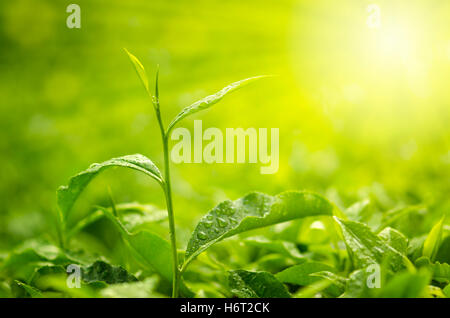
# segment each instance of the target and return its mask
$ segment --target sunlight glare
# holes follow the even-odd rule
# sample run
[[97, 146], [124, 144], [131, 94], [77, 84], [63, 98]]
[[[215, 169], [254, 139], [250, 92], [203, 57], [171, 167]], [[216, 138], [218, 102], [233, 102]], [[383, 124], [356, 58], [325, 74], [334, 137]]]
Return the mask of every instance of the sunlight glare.
[[411, 57], [414, 51], [414, 40], [410, 33], [410, 30], [402, 26], [398, 26], [396, 27], [391, 27], [380, 30], [378, 41], [379, 48], [382, 54], [386, 56], [390, 56], [395, 58], [399, 58], [402, 62], [406, 62], [411, 59]]

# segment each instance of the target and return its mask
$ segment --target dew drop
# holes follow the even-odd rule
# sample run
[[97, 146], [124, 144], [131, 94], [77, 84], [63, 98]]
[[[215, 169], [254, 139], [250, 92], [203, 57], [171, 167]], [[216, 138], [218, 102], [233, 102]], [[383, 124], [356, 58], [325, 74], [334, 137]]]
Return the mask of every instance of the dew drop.
[[205, 227], [210, 228], [213, 224], [213, 222], [211, 221], [207, 221], [209, 220], [203, 222], [203, 223]]
[[199, 233], [198, 231], [197, 237], [202, 240], [205, 240], [207, 237], [206, 233], [200, 231]]
[[222, 212], [225, 214], [230, 216], [234, 214], [235, 212], [235, 210], [231, 208], [227, 208], [229, 209], [226, 209]]
[[221, 218], [217, 218], [218, 224], [220, 227], [225, 227], [229, 224], [228, 223], [225, 219]]

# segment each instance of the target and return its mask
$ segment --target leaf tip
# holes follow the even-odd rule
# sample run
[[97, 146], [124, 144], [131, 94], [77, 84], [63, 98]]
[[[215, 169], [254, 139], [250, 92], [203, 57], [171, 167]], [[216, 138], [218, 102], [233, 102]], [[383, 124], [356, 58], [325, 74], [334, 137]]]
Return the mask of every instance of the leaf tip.
[[127, 48], [123, 47], [124, 52], [128, 55], [129, 58], [131, 58], [135, 56], [129, 52]]

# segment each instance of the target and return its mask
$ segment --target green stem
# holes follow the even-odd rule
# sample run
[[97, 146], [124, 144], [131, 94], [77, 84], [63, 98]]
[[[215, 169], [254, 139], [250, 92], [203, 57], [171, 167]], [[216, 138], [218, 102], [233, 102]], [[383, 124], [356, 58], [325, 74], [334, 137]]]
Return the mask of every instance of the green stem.
[[56, 219], [57, 225], [57, 235], [59, 246], [63, 251], [65, 249], [66, 233], [66, 229], [64, 217], [63, 217], [61, 212], [58, 208], [56, 217], [58, 218]]
[[173, 260], [173, 282], [172, 297], [177, 299], [178, 295], [180, 274], [180, 272], [178, 265], [178, 260], [176, 238], [175, 224], [172, 197], [170, 177], [169, 153], [168, 148], [168, 136], [165, 132], [164, 126], [162, 121], [160, 112], [159, 107], [159, 100], [157, 106], [155, 108], [157, 117], [161, 132], [162, 140], [163, 143], [164, 161], [165, 179], [164, 186], [166, 202], [168, 213], [169, 224], [170, 238], [172, 250]]

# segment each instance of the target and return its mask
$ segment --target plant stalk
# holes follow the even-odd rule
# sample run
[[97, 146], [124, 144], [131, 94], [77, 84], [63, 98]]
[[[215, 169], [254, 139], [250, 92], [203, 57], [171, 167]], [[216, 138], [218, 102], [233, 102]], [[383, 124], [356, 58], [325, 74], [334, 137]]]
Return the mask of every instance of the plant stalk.
[[173, 259], [173, 280], [172, 297], [177, 299], [178, 295], [179, 287], [180, 271], [178, 265], [178, 260], [176, 238], [175, 224], [173, 207], [171, 187], [170, 176], [169, 154], [168, 147], [168, 136], [165, 131], [163, 123], [161, 117], [159, 106], [159, 101], [157, 101], [157, 107], [155, 107], [158, 122], [160, 127], [163, 145], [164, 159], [164, 167], [165, 177], [164, 188], [167, 210], [168, 210], [169, 228]]
[[59, 208], [58, 207], [57, 214], [57, 220], [56, 218], [57, 226], [57, 236], [59, 247], [63, 250], [65, 249], [66, 243], [65, 245], [66, 237], [66, 227], [64, 218]]

